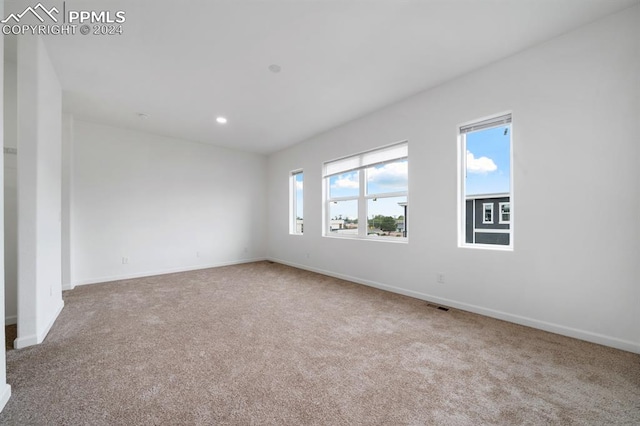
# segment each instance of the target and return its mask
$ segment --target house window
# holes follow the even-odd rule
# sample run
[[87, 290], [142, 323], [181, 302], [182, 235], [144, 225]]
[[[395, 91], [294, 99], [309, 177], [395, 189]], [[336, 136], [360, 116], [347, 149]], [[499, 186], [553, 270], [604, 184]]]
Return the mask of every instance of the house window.
[[407, 217], [408, 197], [408, 142], [403, 142], [324, 163], [324, 183], [326, 198], [324, 213], [325, 221], [325, 236], [406, 241], [408, 225]]
[[[504, 114], [472, 122], [459, 127], [460, 176], [459, 181], [459, 207], [460, 215], [459, 236], [460, 246], [477, 246], [486, 248], [513, 247], [513, 219], [511, 209], [513, 205], [512, 180], [512, 114]], [[497, 221], [493, 213], [498, 213]], [[494, 212], [496, 206], [498, 211]]]
[[485, 224], [492, 224], [493, 222], [493, 203], [483, 203], [483, 219], [482, 223]]
[[291, 173], [290, 180], [290, 234], [303, 234], [304, 229], [303, 210], [303, 187], [304, 177], [302, 169]]
[[499, 212], [500, 210], [499, 223], [502, 224], [509, 224], [510, 222], [510, 206], [508, 202], [501, 202], [503, 203], [499, 203]]

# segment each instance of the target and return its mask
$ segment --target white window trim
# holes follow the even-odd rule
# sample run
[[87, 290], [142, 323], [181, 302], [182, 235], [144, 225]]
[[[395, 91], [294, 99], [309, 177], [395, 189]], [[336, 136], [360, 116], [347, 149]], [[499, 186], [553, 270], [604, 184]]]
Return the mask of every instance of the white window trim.
[[[352, 239], [404, 243], [408, 242], [408, 237], [386, 238], [373, 237], [368, 235], [368, 223], [367, 200], [375, 198], [385, 198], [405, 196], [409, 202], [409, 191], [407, 183], [407, 191], [377, 194], [366, 194], [366, 169], [379, 164], [391, 163], [408, 159], [408, 141], [403, 141], [323, 163], [323, 179], [324, 205], [323, 236], [331, 238]], [[348, 201], [357, 200], [358, 220], [358, 234], [333, 234], [330, 229], [331, 223], [331, 206], [332, 202]], [[358, 171], [359, 189], [358, 195], [342, 197], [330, 197], [329, 181], [332, 176], [348, 173]], [[332, 166], [339, 163], [348, 164], [351, 158], [358, 159], [360, 166], [355, 168], [345, 166], [338, 168]], [[391, 152], [399, 156], [395, 158], [385, 158], [381, 160], [377, 157], [377, 153]], [[333, 168], [334, 173], [327, 173]]]
[[509, 229], [491, 228], [477, 228], [474, 233], [493, 233], [506, 234], [510, 234], [510, 230]]
[[[494, 224], [495, 222], [494, 209], [494, 203], [492, 202], [490, 203], [483, 203], [483, 207], [482, 212], [483, 216], [482, 217], [482, 224]], [[486, 217], [487, 207], [490, 207], [491, 216], [491, 220], [487, 222]]]
[[511, 214], [509, 210], [509, 220], [505, 221], [504, 219], [503, 221], [503, 212], [502, 210], [503, 206], [507, 205], [510, 209], [510, 202], [500, 202], [499, 205], [498, 214], [500, 215], [498, 216], [499, 220], [498, 223], [501, 224], [510, 224], [510, 220]]
[[[514, 189], [515, 185], [514, 174], [514, 152], [513, 148], [514, 132], [514, 124], [515, 114], [509, 110], [503, 112], [458, 124], [455, 129], [457, 136], [457, 153], [459, 161], [457, 163], [458, 175], [458, 207], [457, 211], [458, 229], [458, 247], [463, 248], [495, 250], [496, 251], [514, 251], [515, 217], [516, 208], [514, 208], [516, 196]], [[483, 244], [474, 242], [470, 243], [466, 242], [465, 226], [466, 214], [465, 180], [466, 166], [466, 146], [465, 133], [461, 133], [460, 129], [479, 123], [505, 116], [511, 116], [510, 127], [510, 193], [509, 191], [510, 215], [509, 232], [510, 234], [509, 245], [503, 245]], [[475, 218], [473, 222], [475, 225]]]
[[[290, 190], [289, 217], [289, 235], [303, 235], [304, 231], [300, 232], [297, 232], [297, 185], [296, 178], [298, 174], [303, 174], [303, 183], [304, 181], [304, 171], [301, 169], [296, 169], [298, 170], [291, 171], [289, 177], [290, 185]], [[303, 209], [304, 211], [304, 204]]]

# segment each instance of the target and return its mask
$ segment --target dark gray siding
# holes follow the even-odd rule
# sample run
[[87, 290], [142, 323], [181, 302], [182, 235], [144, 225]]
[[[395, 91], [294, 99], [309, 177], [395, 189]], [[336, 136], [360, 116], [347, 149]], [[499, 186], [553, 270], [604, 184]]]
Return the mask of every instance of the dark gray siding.
[[[506, 196], [504, 197], [493, 197], [479, 198], [472, 200], [466, 200], [465, 205], [466, 212], [465, 223], [465, 239], [466, 243], [471, 243], [501, 245], [510, 245], [510, 234], [507, 232], [495, 232], [498, 231], [508, 231], [510, 228], [510, 224], [500, 224], [500, 203], [510, 202], [510, 197]], [[483, 205], [490, 203], [493, 205], [493, 219], [492, 223], [483, 223], [484, 209]], [[475, 223], [475, 239], [474, 236], [474, 221]], [[482, 232], [485, 230], [494, 232]]]
[[[504, 202], [509, 202], [509, 197], [500, 197], [502, 198], [480, 199], [476, 199], [475, 202], [476, 206], [475, 213], [476, 229], [509, 229], [509, 224], [499, 224], [499, 203]], [[493, 223], [489, 224], [483, 224], [483, 216], [484, 212], [483, 205], [483, 204], [487, 203], [493, 203]]]
[[488, 233], [476, 232], [476, 243], [481, 244], [507, 245], [509, 246], [510, 234], [506, 233]]
[[465, 230], [465, 239], [466, 243], [473, 243], [473, 221], [472, 217], [473, 201], [468, 199], [466, 202], [466, 207]]

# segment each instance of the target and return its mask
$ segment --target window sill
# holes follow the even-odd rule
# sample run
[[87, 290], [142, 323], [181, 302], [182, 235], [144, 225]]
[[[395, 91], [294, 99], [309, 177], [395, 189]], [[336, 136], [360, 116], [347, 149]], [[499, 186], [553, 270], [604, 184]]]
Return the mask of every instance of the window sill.
[[343, 235], [345, 236], [331, 235], [323, 235], [323, 238], [346, 240], [369, 241], [386, 243], [397, 244], [408, 244], [408, 237], [379, 238], [375, 237], [367, 237], [351, 236]]
[[512, 252], [514, 251], [513, 246], [485, 244], [468, 244], [459, 244], [458, 247], [461, 248], [480, 250], [501, 251]]

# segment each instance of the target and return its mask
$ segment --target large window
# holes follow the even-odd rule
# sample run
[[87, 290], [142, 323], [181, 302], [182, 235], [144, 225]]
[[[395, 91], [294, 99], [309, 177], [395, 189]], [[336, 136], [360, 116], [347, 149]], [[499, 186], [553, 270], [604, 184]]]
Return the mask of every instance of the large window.
[[303, 209], [303, 188], [304, 176], [302, 170], [291, 172], [290, 183], [290, 234], [303, 234], [304, 230]]
[[512, 121], [511, 114], [505, 114], [470, 123], [459, 127], [459, 139], [461, 172], [460, 199], [461, 220], [460, 229], [460, 244], [484, 247], [513, 247], [513, 224], [512, 209], [513, 205], [512, 182]]
[[408, 225], [407, 215], [408, 203], [408, 143], [404, 142], [324, 163], [324, 182], [326, 198], [324, 215], [325, 219], [325, 230], [324, 235], [357, 238], [364, 238], [401, 241], [407, 237]]

